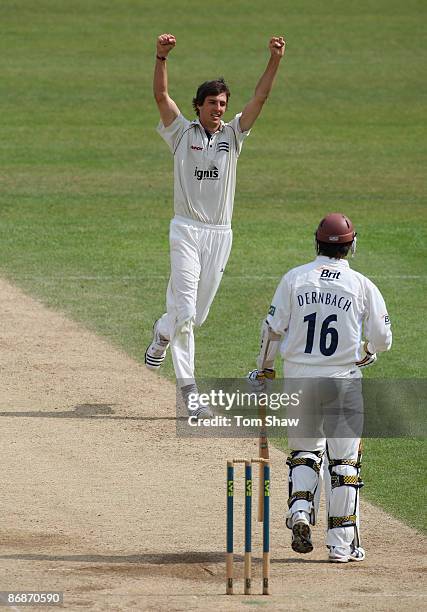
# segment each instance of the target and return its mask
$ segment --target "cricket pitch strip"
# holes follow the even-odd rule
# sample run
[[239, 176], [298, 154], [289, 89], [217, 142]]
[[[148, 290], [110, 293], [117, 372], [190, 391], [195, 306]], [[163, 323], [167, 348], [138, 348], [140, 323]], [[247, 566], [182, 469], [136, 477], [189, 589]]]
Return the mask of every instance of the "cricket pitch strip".
[[[362, 501], [362, 540], [368, 556], [362, 564], [329, 565], [323, 540], [324, 522], [313, 529], [314, 552], [300, 557], [290, 548], [290, 532], [284, 524], [287, 494], [285, 455], [271, 447], [270, 596], [238, 595], [231, 598], [225, 595], [225, 458], [232, 456], [253, 457], [257, 452], [257, 440], [178, 439], [175, 434], [175, 389], [172, 385], [80, 325], [47, 308], [5, 280], [0, 280], [0, 371], [1, 465], [2, 497], [0, 517], [0, 578], [2, 591], [63, 591], [65, 610], [133, 611], [148, 610], [248, 610], [248, 602], [268, 610], [384, 610], [413, 610], [422, 607], [423, 559], [427, 539], [368, 503]], [[234, 511], [236, 580], [243, 581], [243, 494], [239, 490]], [[253, 527], [253, 581], [260, 579], [262, 571], [262, 531]]]

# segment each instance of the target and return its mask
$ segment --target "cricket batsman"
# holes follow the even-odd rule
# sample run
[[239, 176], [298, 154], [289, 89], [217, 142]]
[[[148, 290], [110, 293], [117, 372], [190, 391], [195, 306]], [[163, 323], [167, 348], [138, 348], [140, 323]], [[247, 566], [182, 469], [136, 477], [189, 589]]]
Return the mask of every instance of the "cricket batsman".
[[[284, 275], [276, 291], [266, 319], [262, 324], [260, 352], [257, 361], [257, 369], [249, 373], [249, 378], [255, 382], [272, 377], [275, 357], [280, 347], [284, 363], [284, 379], [298, 379], [298, 383], [305, 393], [304, 405], [310, 409], [329, 402], [332, 388], [336, 386], [344, 414], [359, 414], [362, 404], [361, 369], [375, 363], [378, 353], [388, 351], [393, 343], [390, 320], [384, 300], [378, 288], [366, 277], [350, 268], [347, 255], [356, 251], [356, 233], [349, 218], [340, 213], [332, 213], [322, 219], [315, 233], [317, 257], [311, 262], [292, 269]], [[300, 554], [312, 552], [311, 526], [315, 524], [319, 494], [319, 476], [325, 463], [325, 482], [328, 519], [326, 542], [329, 552], [329, 561], [339, 563], [364, 560], [366, 554], [360, 544], [359, 489], [363, 484], [360, 478], [361, 455], [360, 434], [351, 436], [338, 429], [338, 433], [328, 434], [324, 425], [308, 437], [299, 436], [288, 429], [288, 441], [290, 452], [287, 463], [289, 467], [289, 496], [286, 523], [292, 534], [292, 549]]]
[[[149, 369], [158, 370], [165, 358], [167, 350], [170, 346], [177, 381], [187, 406], [189, 397], [197, 393], [194, 376], [195, 358], [194, 327], [201, 326], [206, 319], [226, 266], [232, 243], [231, 223], [236, 182], [236, 166], [243, 144], [269, 95], [278, 69], [285, 52], [285, 42], [282, 36], [274, 37], [269, 41], [269, 59], [265, 70], [259, 80], [252, 97], [240, 113], [229, 122], [224, 122], [223, 118], [228, 106], [230, 91], [223, 79], [203, 82], [199, 87], [193, 101], [196, 118], [192, 120], [185, 118], [169, 94], [167, 68], [170, 53], [177, 43], [173, 34], [161, 34], [157, 41], [153, 86], [155, 98], [160, 115], [159, 133], [169, 147], [174, 159], [174, 216], [170, 225], [170, 251], [171, 271], [166, 298], [166, 311], [154, 324], [152, 341], [145, 353], [145, 364]], [[213, 416], [209, 406], [199, 405], [195, 408], [193, 399], [190, 416], [205, 417]]]

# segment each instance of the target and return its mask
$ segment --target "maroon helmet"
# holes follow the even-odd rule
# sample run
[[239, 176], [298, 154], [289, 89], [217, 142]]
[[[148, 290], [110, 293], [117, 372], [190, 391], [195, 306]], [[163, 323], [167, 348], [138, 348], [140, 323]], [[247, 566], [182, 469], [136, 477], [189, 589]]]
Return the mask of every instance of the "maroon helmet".
[[319, 242], [331, 244], [346, 244], [351, 243], [354, 241], [356, 234], [354, 230], [353, 225], [350, 219], [341, 213], [332, 213], [323, 218], [320, 223], [315, 234], [316, 240]]

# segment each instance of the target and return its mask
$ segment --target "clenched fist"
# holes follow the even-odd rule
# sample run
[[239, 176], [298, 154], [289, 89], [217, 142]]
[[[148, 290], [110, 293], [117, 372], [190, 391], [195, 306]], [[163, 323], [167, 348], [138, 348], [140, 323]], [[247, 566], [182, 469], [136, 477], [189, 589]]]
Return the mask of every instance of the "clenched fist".
[[286, 44], [286, 42], [282, 36], [278, 37], [272, 37], [269, 43], [269, 49], [272, 56], [274, 56], [283, 57], [285, 52]]
[[157, 39], [157, 55], [162, 57], [166, 57], [170, 51], [174, 48], [176, 44], [176, 40], [175, 36], [171, 34], [165, 33], [166, 34], [159, 35]]

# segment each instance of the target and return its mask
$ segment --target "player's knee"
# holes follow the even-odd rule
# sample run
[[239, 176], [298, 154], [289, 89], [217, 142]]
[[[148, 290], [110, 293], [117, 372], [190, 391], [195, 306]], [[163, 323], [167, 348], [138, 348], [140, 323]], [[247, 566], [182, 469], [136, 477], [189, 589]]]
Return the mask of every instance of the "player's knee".
[[293, 450], [288, 458], [287, 463], [291, 471], [296, 468], [300, 466], [305, 466], [311, 469], [318, 474], [319, 474], [322, 463], [323, 457], [323, 453], [312, 451], [314, 452], [309, 451]]
[[293, 488], [296, 486], [299, 491], [304, 491], [304, 495], [292, 495], [288, 502], [289, 507], [299, 499], [304, 499], [311, 502], [313, 499], [313, 495], [318, 483], [322, 460], [322, 454], [318, 453], [306, 451], [292, 451], [286, 462], [289, 468], [289, 481]]
[[329, 468], [332, 492], [336, 489], [340, 490], [341, 487], [348, 487], [355, 490], [360, 488], [363, 486], [363, 482], [360, 476], [360, 464], [357, 462], [351, 462], [354, 464], [342, 463], [338, 460], [334, 460], [335, 465], [330, 465]]
[[335, 465], [331, 471], [331, 474], [335, 473], [336, 474], [344, 476], [350, 476], [355, 475], [359, 472], [358, 471], [354, 466], [344, 465], [337, 465], [336, 467]]
[[177, 320], [175, 325], [174, 336], [181, 335], [189, 335], [191, 332], [194, 326], [194, 316], [192, 316], [179, 320]]

